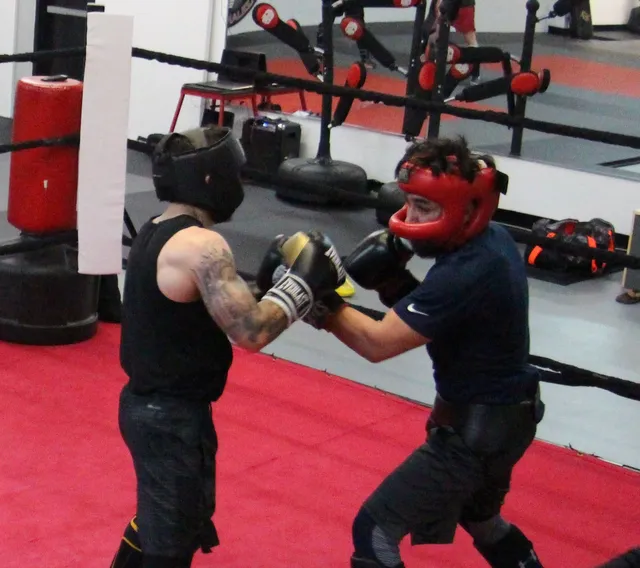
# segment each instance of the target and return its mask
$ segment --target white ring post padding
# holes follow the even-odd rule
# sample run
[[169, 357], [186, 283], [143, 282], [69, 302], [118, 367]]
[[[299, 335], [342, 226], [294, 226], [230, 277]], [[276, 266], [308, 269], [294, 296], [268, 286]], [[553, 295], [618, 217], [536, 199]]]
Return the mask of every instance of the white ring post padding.
[[133, 34], [133, 16], [89, 12], [87, 24], [87, 41], [81, 128], [80, 135], [77, 207], [79, 250], [79, 273], [96, 275], [117, 274], [122, 271], [122, 243], [127, 161], [127, 146], [130, 100]]

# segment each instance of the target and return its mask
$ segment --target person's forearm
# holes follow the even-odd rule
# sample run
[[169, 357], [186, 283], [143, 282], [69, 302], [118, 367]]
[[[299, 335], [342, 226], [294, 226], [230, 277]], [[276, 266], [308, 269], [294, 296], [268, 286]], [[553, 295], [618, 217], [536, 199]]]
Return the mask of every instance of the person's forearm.
[[336, 313], [329, 316], [325, 325], [325, 330], [331, 333], [343, 343], [364, 358], [372, 362], [379, 362], [381, 351], [377, 338], [376, 329], [380, 323], [350, 306], [345, 306]]

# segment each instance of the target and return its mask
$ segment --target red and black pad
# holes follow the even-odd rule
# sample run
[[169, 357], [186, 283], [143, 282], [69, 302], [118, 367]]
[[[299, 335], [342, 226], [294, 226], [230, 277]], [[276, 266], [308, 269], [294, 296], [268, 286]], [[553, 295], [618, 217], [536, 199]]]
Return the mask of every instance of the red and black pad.
[[[350, 67], [348, 71], [344, 86], [355, 89], [360, 89], [364, 86], [367, 76], [366, 66], [361, 62], [355, 62]], [[352, 106], [354, 100], [354, 96], [344, 95], [339, 98], [330, 126], [333, 128], [344, 123]]]
[[392, 70], [397, 70], [397, 65], [394, 56], [368, 31], [364, 23], [360, 19], [349, 17], [344, 17], [340, 24], [341, 29], [344, 35], [349, 39], [359, 42], [360, 47], [369, 51], [374, 58], [383, 66]]
[[286, 23], [281, 20], [276, 10], [272, 5], [265, 3], [260, 3], [255, 6], [252, 12], [252, 16], [255, 23], [260, 27], [284, 43], [298, 52], [307, 71], [311, 74], [315, 76], [320, 72], [320, 65], [313, 48], [309, 40], [302, 31], [301, 27], [295, 27], [296, 21], [292, 20]]
[[453, 43], [449, 43], [447, 50], [447, 64], [455, 64], [459, 62], [461, 58], [462, 54], [462, 49], [458, 45]]
[[289, 19], [286, 23], [292, 27], [296, 30], [299, 31], [301, 30], [301, 26], [299, 22], [295, 19]]
[[473, 65], [465, 63], [460, 63], [451, 66], [445, 76], [444, 80], [442, 93], [443, 99], [448, 99], [460, 83], [472, 74], [474, 67]]
[[532, 96], [538, 93], [543, 93], [548, 89], [551, 79], [551, 75], [549, 69], [545, 69], [539, 72], [530, 71], [517, 73], [511, 77], [510, 88], [513, 93], [519, 96], [528, 97]]
[[452, 78], [459, 82], [471, 76], [475, 67], [471, 64], [467, 63], [458, 63], [450, 66], [448, 73]]
[[419, 72], [418, 79], [418, 84], [420, 88], [424, 91], [431, 92], [435, 84], [436, 70], [436, 63], [432, 61], [428, 61], [423, 64]]
[[545, 93], [550, 85], [551, 79], [551, 73], [549, 69], [544, 69], [539, 72], [540, 81], [540, 85], [538, 91], [540, 94]]

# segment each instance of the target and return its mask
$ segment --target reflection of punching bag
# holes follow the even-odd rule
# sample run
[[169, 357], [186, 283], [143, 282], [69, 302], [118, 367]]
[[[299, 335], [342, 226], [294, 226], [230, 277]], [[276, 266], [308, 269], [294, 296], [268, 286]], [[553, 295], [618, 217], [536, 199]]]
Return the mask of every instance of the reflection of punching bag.
[[593, 36], [593, 27], [590, 4], [590, 0], [578, 0], [573, 2], [572, 8], [570, 14], [570, 30], [572, 37], [584, 40], [590, 40]]

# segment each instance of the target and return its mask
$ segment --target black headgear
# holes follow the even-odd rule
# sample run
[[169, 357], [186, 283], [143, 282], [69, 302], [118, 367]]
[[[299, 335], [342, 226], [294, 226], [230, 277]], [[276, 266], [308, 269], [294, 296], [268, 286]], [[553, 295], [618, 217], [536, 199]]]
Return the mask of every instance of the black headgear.
[[[157, 196], [159, 200], [190, 205], [200, 208], [208, 212], [216, 223], [228, 221], [244, 199], [244, 192], [240, 177], [240, 171], [246, 160], [242, 147], [229, 128], [218, 127], [213, 125], [178, 133], [171, 133], [163, 137], [158, 143], [153, 153], [152, 162], [152, 173]], [[171, 148], [179, 144], [185, 148], [177, 152]]]

